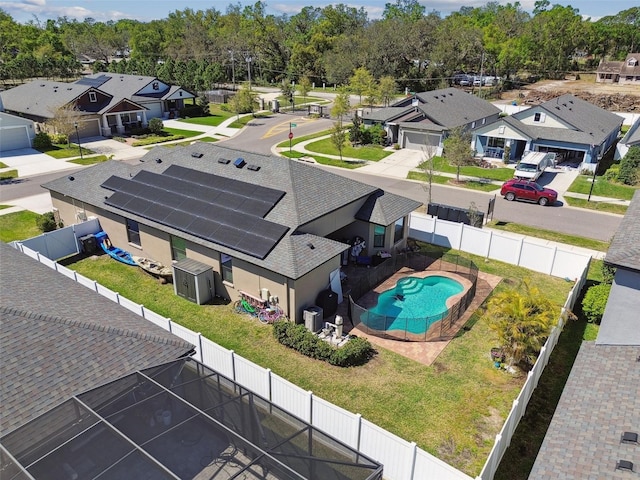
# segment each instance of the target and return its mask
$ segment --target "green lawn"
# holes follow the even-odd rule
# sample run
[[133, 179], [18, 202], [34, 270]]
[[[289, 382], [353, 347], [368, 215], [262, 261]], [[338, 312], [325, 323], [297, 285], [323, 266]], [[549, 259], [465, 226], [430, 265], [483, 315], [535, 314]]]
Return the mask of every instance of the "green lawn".
[[22, 240], [36, 236], [42, 233], [37, 226], [36, 221], [39, 216], [38, 214], [30, 211], [19, 211], [21, 212], [11, 213], [4, 215], [0, 215], [0, 241], [7, 243], [16, 240]]
[[564, 196], [564, 200], [571, 206], [576, 207], [594, 210], [596, 211], [612, 213], [624, 215], [627, 210], [627, 206], [618, 204], [614, 204], [605, 202], [588, 201], [585, 199], [580, 199], [568, 196]]
[[16, 178], [18, 177], [18, 170], [14, 169], [10, 170], [8, 170], [4, 172], [0, 172], [0, 180], [6, 180]]
[[[83, 259], [69, 266], [128, 298], [149, 308], [204, 336], [287, 379], [300, 387], [349, 410], [361, 413], [363, 417], [410, 441], [415, 441], [419, 446], [472, 476], [479, 474], [501, 426], [525, 379], [524, 375], [514, 376], [495, 369], [489, 357], [489, 349], [496, 344], [496, 338], [477, 311], [467, 325], [474, 327], [464, 331], [452, 341], [432, 366], [425, 366], [382, 348], [370, 362], [362, 367], [343, 369], [310, 359], [280, 345], [272, 337], [270, 328], [248, 317], [235, 314], [229, 306], [197, 305], [174, 295], [172, 285], [161, 285], [138, 270], [103, 256], [97, 259]], [[468, 255], [462, 255], [473, 259], [482, 270], [511, 278], [510, 283], [526, 278], [549, 293], [556, 305], [563, 303], [571, 286], [568, 282], [495, 261]], [[432, 247], [432, 251], [437, 253], [443, 250]]]
[[170, 128], [165, 127], [164, 129], [163, 127], [163, 132], [165, 132], [169, 135], [179, 135], [185, 138], [188, 138], [203, 134], [199, 131]]
[[[432, 178], [432, 182], [438, 184], [450, 184], [455, 186], [487, 192], [500, 188], [501, 186], [486, 182], [475, 180], [468, 180], [457, 183], [455, 182], [455, 178], [434, 174]], [[414, 171], [410, 171], [407, 176], [407, 179], [416, 180], [423, 182], [427, 182], [428, 176], [426, 173]]]
[[100, 155], [96, 156], [80, 158], [76, 158], [68, 161], [68, 162], [80, 165], [91, 165], [104, 162], [110, 159], [112, 157], [105, 155]]
[[242, 128], [251, 122], [257, 119], [261, 118], [268, 117], [268, 114], [264, 113], [256, 113], [252, 115], [247, 115], [241, 116], [229, 125], [230, 128]]
[[6, 168], [9, 166], [0, 161], [0, 168]]
[[[342, 154], [343, 157], [355, 158], [370, 161], [378, 161], [388, 156], [393, 152], [386, 150], [381, 146], [377, 145], [369, 145], [358, 147], [353, 147], [346, 141]], [[327, 155], [339, 155], [338, 150], [332, 142], [331, 137], [307, 144], [305, 148], [309, 151], [316, 153]]]
[[[593, 184], [593, 188], [592, 195], [627, 200], [631, 200], [638, 187], [634, 187], [630, 186], [613, 183], [606, 180], [601, 176], [597, 176], [595, 184]], [[589, 194], [592, 184], [592, 176], [586, 175], [579, 175], [569, 188], [568, 191], [578, 193]]]
[[[299, 143], [316, 138], [322, 137], [331, 134], [330, 130], [325, 130], [317, 133], [299, 137], [294, 137], [291, 141], [291, 145], [294, 146]], [[289, 140], [286, 140], [277, 145], [277, 147], [285, 148], [289, 148]]]
[[509, 222], [495, 221], [487, 223], [487, 227], [514, 233], [548, 240], [598, 251], [607, 252], [610, 243], [572, 235], [564, 234], [552, 231]]
[[[71, 144], [70, 146], [66, 144], [55, 144], [50, 147], [42, 148], [38, 148], [37, 150], [48, 155], [53, 157], [57, 159], [61, 159], [79, 156], [80, 152], [79, 147], [75, 144]], [[84, 147], [82, 147], [82, 155], [89, 155], [95, 153], [91, 150]]]
[[[503, 182], [513, 177], [514, 173], [514, 169], [505, 167], [493, 168], [484, 168], [476, 166], [464, 166], [460, 168], [460, 175], [494, 180]], [[444, 158], [439, 156], [434, 156], [434, 171], [438, 171], [442, 172], [455, 174], [458, 169], [454, 166], [450, 165], [448, 161]]]
[[366, 162], [351, 162], [343, 161], [336, 159], [325, 157], [318, 155], [310, 155], [295, 151], [290, 152], [289, 154], [288, 150], [280, 152], [280, 155], [284, 156], [288, 158], [297, 159], [304, 157], [311, 157], [318, 163], [324, 165], [339, 167], [347, 169], [355, 169], [363, 166]]

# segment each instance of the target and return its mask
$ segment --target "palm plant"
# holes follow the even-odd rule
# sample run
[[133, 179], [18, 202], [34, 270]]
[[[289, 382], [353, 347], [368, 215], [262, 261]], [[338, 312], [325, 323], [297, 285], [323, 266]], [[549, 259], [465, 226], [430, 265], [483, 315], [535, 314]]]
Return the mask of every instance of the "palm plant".
[[556, 306], [536, 288], [531, 286], [526, 279], [519, 288], [510, 288], [493, 295], [488, 303], [488, 307], [485, 313], [489, 326], [498, 336], [510, 367], [521, 362], [532, 365], [548, 336], [559, 313]]

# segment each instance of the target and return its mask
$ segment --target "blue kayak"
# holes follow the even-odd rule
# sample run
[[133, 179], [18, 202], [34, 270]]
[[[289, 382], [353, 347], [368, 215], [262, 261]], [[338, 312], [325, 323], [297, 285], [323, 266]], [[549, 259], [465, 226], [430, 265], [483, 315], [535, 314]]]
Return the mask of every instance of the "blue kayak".
[[135, 266], [137, 264], [132, 257], [130, 253], [112, 245], [106, 232], [101, 231], [94, 235], [97, 241], [103, 250], [103, 251], [116, 260], [129, 265]]

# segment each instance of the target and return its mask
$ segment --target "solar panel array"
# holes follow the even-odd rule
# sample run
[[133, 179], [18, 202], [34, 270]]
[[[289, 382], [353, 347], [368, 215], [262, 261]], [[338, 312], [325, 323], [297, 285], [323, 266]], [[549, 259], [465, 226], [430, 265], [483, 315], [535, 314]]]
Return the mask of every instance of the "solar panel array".
[[161, 174], [143, 171], [128, 179], [111, 175], [101, 186], [115, 192], [104, 200], [106, 204], [125, 211], [261, 259], [265, 258], [289, 228], [263, 219], [284, 195], [284, 191], [205, 173], [188, 168], [172, 165]]
[[99, 87], [111, 78], [111, 77], [104, 75], [102, 75], [96, 78], [92, 78], [84, 77], [74, 83], [82, 85], [87, 85], [98, 88]]

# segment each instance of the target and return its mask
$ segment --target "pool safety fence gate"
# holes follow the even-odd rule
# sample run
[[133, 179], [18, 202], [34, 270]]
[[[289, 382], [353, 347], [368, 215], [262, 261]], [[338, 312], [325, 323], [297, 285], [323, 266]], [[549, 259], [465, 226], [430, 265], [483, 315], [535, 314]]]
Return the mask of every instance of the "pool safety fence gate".
[[[458, 255], [446, 254], [439, 258], [435, 259], [418, 252], [409, 252], [396, 255], [376, 267], [367, 269], [367, 274], [357, 280], [357, 289], [353, 289], [349, 297], [349, 316], [354, 326], [359, 326], [365, 333], [384, 338], [406, 341], [427, 341], [440, 340], [446, 337], [451, 328], [464, 313], [475, 297], [478, 272], [478, 268], [473, 262]], [[471, 283], [471, 288], [451, 307], [446, 311], [437, 315], [403, 319], [404, 323], [395, 317], [387, 316], [375, 313], [357, 304], [356, 300], [398, 271], [403, 268], [408, 268], [416, 272], [425, 270], [451, 272], [468, 279]], [[394, 324], [394, 330], [389, 329], [390, 324]]]

